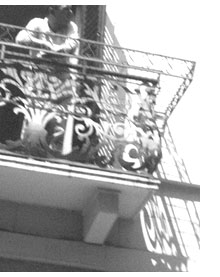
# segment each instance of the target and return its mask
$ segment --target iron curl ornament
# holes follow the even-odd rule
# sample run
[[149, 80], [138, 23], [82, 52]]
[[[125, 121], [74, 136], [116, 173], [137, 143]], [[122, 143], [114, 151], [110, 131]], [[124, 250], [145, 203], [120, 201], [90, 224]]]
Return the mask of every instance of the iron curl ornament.
[[74, 74], [63, 80], [54, 73], [52, 67], [46, 71], [36, 65], [26, 66], [15, 62], [5, 63], [1, 62], [0, 74], [0, 149], [24, 155], [49, 159], [63, 159], [71, 162], [75, 161], [85, 163], [94, 164], [100, 167], [114, 168], [136, 172], [146, 171], [151, 174], [155, 171], [162, 156], [160, 135], [155, 121], [153, 108], [155, 99], [154, 89], [147, 84], [137, 84], [135, 90], [129, 89], [126, 83], [114, 79], [106, 81], [104, 76], [85, 76]]

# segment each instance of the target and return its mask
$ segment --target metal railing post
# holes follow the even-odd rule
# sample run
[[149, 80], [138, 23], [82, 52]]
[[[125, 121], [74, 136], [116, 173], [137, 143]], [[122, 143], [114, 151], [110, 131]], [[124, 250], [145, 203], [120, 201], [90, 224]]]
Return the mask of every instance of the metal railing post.
[[5, 45], [2, 44], [1, 47], [1, 55], [0, 56], [1, 60], [4, 60], [5, 54]]

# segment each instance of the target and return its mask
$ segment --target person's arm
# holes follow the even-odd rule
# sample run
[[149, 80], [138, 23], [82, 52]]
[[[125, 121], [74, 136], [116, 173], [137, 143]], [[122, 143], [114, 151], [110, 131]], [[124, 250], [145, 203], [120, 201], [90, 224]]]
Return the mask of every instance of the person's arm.
[[[33, 31], [40, 31], [40, 18], [34, 18], [27, 24], [26, 29], [29, 29], [27, 30], [21, 30], [17, 35], [15, 39], [16, 43], [29, 46], [37, 47], [49, 50], [53, 50], [53, 47], [51, 43], [47, 41], [42, 40], [38, 38], [38, 34], [35, 32]], [[28, 31], [29, 30], [31, 31]], [[32, 31], [34, 32], [31, 32]]]
[[79, 38], [78, 29], [77, 25], [76, 24], [72, 22], [71, 25], [71, 31], [64, 43], [60, 45], [55, 46], [54, 50], [57, 52], [62, 53], [74, 54], [77, 51], [79, 43], [77, 40]]

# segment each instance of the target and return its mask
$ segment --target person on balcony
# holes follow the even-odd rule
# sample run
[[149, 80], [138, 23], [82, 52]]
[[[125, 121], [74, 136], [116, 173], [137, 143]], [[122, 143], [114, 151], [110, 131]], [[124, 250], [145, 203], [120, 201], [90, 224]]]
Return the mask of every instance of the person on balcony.
[[[77, 39], [79, 38], [77, 25], [73, 22], [74, 12], [71, 6], [64, 5], [58, 6], [49, 6], [49, 12], [47, 17], [43, 18], [34, 18], [30, 20], [26, 27], [27, 30], [21, 30], [16, 37], [16, 42], [23, 45], [31, 46], [48, 50], [59, 53], [75, 54], [76, 55], [78, 51], [78, 43]], [[59, 57], [51, 53], [47, 53], [40, 51], [31, 50], [31, 55], [34, 57], [46, 57], [57, 58]], [[77, 64], [76, 59], [70, 58], [62, 57], [62, 61], [63, 60], [72, 64]]]
[[[78, 27], [73, 21], [75, 10], [74, 12], [72, 6], [66, 5], [57, 5], [55, 6], [49, 6], [48, 15], [44, 18], [34, 18], [30, 20], [25, 29], [20, 31], [17, 35], [15, 41], [19, 44], [38, 48], [42, 49], [31, 50], [30, 53], [33, 58], [44, 58], [55, 61], [53, 66], [52, 64], [53, 74], [57, 79], [57, 82], [50, 83], [50, 77], [45, 74], [39, 74], [40, 81], [38, 80], [38, 84], [41, 83], [41, 90], [43, 91], [49, 90], [53, 100], [56, 104], [64, 105], [65, 109], [71, 112], [74, 112], [74, 97], [77, 97], [76, 92], [76, 69], [65, 67], [61, 67], [55, 63], [56, 62], [67, 64], [76, 65], [77, 63], [77, 58], [63, 55], [59, 55], [59, 53], [77, 55], [79, 50], [79, 44], [77, 39], [79, 38]], [[74, 122], [73, 117], [69, 114], [66, 121], [64, 129], [62, 154], [65, 155], [72, 151], [72, 142], [73, 126]], [[56, 128], [57, 124], [53, 119], [48, 128], [52, 129]], [[46, 52], [43, 50], [49, 50], [54, 52], [52, 53]], [[53, 133], [53, 131], [49, 131], [49, 133]], [[35, 90], [38, 87], [37, 84]]]

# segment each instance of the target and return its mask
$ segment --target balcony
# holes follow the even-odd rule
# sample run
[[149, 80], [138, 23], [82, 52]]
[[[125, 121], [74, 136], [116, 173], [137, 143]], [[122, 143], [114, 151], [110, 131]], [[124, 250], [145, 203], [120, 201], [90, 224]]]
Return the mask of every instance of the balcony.
[[[188, 61], [147, 53], [82, 39], [78, 39], [79, 51], [76, 55], [63, 54], [27, 46], [15, 44], [15, 37], [20, 28], [16, 26], [0, 24], [0, 143], [1, 199], [82, 211], [85, 219], [84, 228], [86, 242], [103, 243], [112, 225], [118, 217], [130, 218], [135, 216], [154, 190], [158, 188], [159, 180], [153, 176], [162, 157], [161, 140], [169, 117], [192, 80], [195, 63]], [[33, 51], [43, 54], [41, 58], [32, 55]]]

